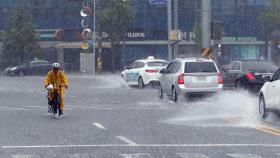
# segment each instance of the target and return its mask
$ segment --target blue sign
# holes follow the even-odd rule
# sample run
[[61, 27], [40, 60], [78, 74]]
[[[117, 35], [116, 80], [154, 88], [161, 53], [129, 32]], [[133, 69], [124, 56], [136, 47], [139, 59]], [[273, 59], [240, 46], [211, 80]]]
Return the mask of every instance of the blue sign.
[[156, 4], [156, 5], [160, 5], [167, 4], [167, 0], [149, 0], [149, 3], [153, 5]]

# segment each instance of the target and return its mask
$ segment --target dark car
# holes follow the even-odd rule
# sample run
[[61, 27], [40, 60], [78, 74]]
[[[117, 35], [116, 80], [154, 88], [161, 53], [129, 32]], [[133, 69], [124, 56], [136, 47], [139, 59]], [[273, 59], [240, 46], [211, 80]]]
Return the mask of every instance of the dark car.
[[9, 76], [16, 76], [33, 75], [43, 75], [47, 74], [50, 69], [52, 68], [52, 64], [47, 61], [41, 60], [34, 60], [36, 61], [31, 61], [31, 62], [25, 65], [16, 66], [14, 67], [10, 67], [5, 69], [5, 74]]
[[222, 73], [224, 82], [224, 86], [225, 88], [229, 87], [233, 87], [239, 89], [246, 89], [254, 91], [259, 91], [260, 89], [263, 85], [269, 78], [273, 76], [274, 72], [276, 72], [278, 68], [279, 67], [272, 62], [270, 61], [269, 61], [247, 60], [249, 61], [235, 61], [226, 66], [223, 67]]

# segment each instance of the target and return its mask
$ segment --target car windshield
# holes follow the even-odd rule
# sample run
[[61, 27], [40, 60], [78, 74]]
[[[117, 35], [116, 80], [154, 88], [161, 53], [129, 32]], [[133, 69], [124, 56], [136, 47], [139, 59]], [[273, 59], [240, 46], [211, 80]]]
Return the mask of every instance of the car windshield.
[[151, 62], [147, 62], [147, 65], [150, 67], [162, 67], [167, 66], [168, 62], [160, 61], [155, 61]]
[[262, 72], [273, 73], [277, 71], [278, 67], [277, 65], [272, 62], [268, 61], [249, 61], [251, 62], [246, 62], [245, 67], [246, 67], [248, 71], [255, 72], [260, 72], [260, 73]]
[[207, 73], [210, 73], [217, 72], [217, 70], [214, 63], [212, 62], [186, 62], [185, 65], [185, 73], [202, 73], [200, 72], [205, 73], [203, 72]]

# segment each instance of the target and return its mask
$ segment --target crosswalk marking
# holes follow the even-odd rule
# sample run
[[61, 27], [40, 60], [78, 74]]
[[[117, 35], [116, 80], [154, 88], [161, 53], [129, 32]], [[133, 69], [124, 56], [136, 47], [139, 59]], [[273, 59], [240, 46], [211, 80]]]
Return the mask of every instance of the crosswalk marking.
[[227, 156], [229, 156], [233, 158], [263, 158], [261, 156], [250, 154], [227, 154]]
[[32, 155], [12, 155], [12, 158], [36, 158]]
[[178, 153], [176, 154], [182, 158], [211, 158], [203, 154], [197, 153]]
[[119, 154], [124, 158], [153, 158], [150, 154], [144, 153], [139, 153], [135, 154]]

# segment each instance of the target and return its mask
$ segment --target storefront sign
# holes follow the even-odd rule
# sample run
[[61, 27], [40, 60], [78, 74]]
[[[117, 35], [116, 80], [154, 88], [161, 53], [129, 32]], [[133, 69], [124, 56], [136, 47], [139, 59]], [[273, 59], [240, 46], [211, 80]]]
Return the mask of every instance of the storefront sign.
[[256, 37], [232, 37], [228, 36], [230, 37], [222, 37], [222, 41], [226, 41], [239, 42], [252, 42], [257, 41]]
[[149, 0], [149, 3], [153, 5], [158, 5], [167, 4], [167, 0]]
[[128, 38], [145, 38], [145, 33], [141, 32], [128, 32], [127, 35]]

